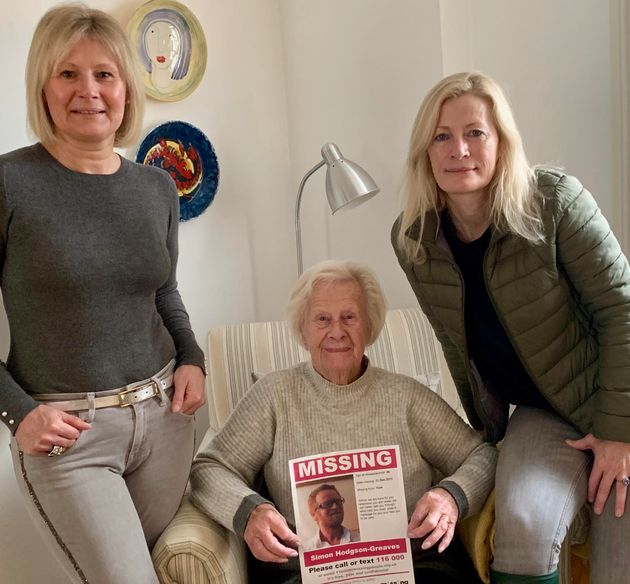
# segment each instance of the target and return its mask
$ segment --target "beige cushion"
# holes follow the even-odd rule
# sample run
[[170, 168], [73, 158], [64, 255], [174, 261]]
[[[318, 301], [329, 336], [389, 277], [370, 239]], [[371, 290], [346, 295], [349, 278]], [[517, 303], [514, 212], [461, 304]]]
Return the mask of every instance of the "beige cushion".
[[493, 491], [488, 498], [481, 511], [478, 515], [471, 516], [461, 521], [457, 526], [457, 531], [469, 554], [481, 579], [485, 584], [489, 584], [490, 580], [489, 568], [493, 553], [494, 528], [495, 506], [495, 496]]

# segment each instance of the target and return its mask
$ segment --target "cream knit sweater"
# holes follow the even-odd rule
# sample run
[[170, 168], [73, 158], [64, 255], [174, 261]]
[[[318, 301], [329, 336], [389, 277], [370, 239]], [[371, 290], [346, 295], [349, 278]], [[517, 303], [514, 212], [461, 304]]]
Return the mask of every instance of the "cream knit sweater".
[[494, 447], [486, 443], [436, 394], [411, 378], [370, 366], [359, 379], [348, 385], [338, 386], [322, 378], [309, 363], [302, 363], [292, 368], [272, 373], [259, 380], [242, 399], [223, 428], [204, 451], [198, 454], [193, 464], [191, 479], [193, 503], [213, 519], [239, 535], [243, 534], [249, 515], [255, 506], [267, 501], [251, 488], [262, 470], [273, 502], [293, 528], [294, 522], [288, 461], [294, 458], [333, 451], [398, 444], [400, 448], [408, 515], [412, 513], [418, 499], [435, 484], [436, 474], [445, 477], [438, 483], [455, 497], [460, 510], [460, 518], [478, 512], [493, 486], [497, 452]]

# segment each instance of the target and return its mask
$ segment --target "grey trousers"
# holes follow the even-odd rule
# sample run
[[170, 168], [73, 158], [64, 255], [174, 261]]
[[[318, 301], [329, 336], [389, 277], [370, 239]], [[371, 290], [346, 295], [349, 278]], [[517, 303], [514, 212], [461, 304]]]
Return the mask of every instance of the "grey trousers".
[[[516, 409], [509, 422], [507, 432], [500, 451], [496, 477], [496, 521], [494, 570], [504, 573], [534, 576], [548, 574], [556, 569], [562, 544], [574, 517], [586, 501], [588, 478], [592, 463], [592, 454], [578, 451], [565, 444], [564, 440], [581, 438], [580, 433], [556, 415], [542, 410], [520, 406]], [[591, 555], [591, 584], [619, 584], [630, 583], [630, 500], [622, 518], [614, 518], [614, 490], [601, 517], [591, 513], [592, 550]]]
[[[154, 584], [158, 582], [150, 556], [150, 549], [176, 512], [187, 484], [194, 446], [194, 417], [170, 411], [170, 390], [162, 395], [125, 408], [115, 407], [95, 410], [91, 429], [83, 432], [75, 444], [60, 457], [27, 456], [19, 450], [14, 438], [11, 446], [16, 477], [27, 506], [49, 546], [68, 574], [68, 582], [96, 584]], [[83, 399], [87, 394], [63, 394], [60, 399]], [[90, 417], [88, 412], [77, 414], [84, 418]]]

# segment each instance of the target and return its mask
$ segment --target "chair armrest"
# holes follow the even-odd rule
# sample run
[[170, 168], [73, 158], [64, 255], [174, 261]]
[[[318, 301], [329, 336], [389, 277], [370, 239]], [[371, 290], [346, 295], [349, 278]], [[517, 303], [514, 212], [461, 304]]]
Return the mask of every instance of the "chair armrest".
[[457, 531], [482, 581], [486, 584], [490, 582], [489, 573], [489, 568], [493, 555], [494, 528], [495, 510], [495, 494], [493, 490], [484, 504], [479, 514], [471, 516], [463, 520], [458, 524]]
[[246, 563], [244, 545], [235, 535], [209, 518], [195, 507], [186, 496], [176, 514], [153, 548], [152, 558], [160, 584], [247, 584]]

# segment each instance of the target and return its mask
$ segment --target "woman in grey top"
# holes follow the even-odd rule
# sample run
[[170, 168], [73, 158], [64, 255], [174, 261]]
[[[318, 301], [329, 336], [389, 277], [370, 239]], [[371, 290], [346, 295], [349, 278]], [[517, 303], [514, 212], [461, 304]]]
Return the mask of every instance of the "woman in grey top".
[[204, 358], [195, 340], [176, 284], [178, 197], [173, 181], [164, 171], [131, 163], [114, 152], [114, 147], [133, 143], [140, 131], [143, 111], [143, 87], [136, 73], [130, 44], [119, 24], [105, 13], [75, 5], [63, 5], [46, 12], [35, 31], [26, 68], [29, 123], [40, 143], [0, 156], [0, 258], [2, 291], [11, 333], [11, 346], [6, 365], [0, 368], [0, 418], [14, 434], [12, 445], [16, 475], [33, 515], [68, 573], [69, 581], [112, 584], [157, 582], [148, 551], [177, 509], [185, 485], [193, 450], [193, 414], [203, 403]]
[[[415, 539], [413, 546], [415, 571], [421, 582], [474, 584], [478, 579], [459, 542], [453, 542], [456, 521], [479, 510], [493, 485], [496, 448], [486, 443], [439, 396], [411, 378], [371, 366], [363, 351], [378, 337], [385, 319], [385, 304], [380, 285], [369, 268], [349, 262], [331, 261], [316, 265], [302, 275], [291, 294], [288, 314], [297, 339], [310, 351], [311, 362], [265, 376], [245, 395], [220, 433], [195, 460], [191, 476], [192, 500], [196, 506], [227, 528], [242, 536], [257, 560], [249, 581], [286, 584], [300, 582], [296, 548], [301, 545], [291, 527], [294, 523], [288, 460], [318, 453], [399, 444], [409, 521], [408, 536]], [[340, 505], [326, 505], [323, 498], [311, 510], [320, 520], [319, 540], [332, 545], [344, 542], [332, 529], [322, 529], [324, 514], [340, 513]], [[265, 499], [253, 489], [258, 473], [263, 475], [271, 498]], [[446, 478], [435, 484], [436, 471]]]

